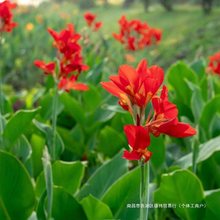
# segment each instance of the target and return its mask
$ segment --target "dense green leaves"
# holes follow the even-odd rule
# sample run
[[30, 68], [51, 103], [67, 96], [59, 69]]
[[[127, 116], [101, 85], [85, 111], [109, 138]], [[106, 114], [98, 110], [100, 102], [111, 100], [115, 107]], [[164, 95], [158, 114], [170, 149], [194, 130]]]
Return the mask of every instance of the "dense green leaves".
[[[207, 159], [211, 156], [217, 151], [220, 151], [220, 144], [219, 146], [220, 141], [220, 137], [216, 137], [204, 143], [199, 146], [199, 152], [197, 160], [197, 163], [199, 163]], [[179, 159], [176, 164], [183, 168], [186, 168], [191, 166], [192, 164], [192, 153], [189, 153], [189, 154]]]
[[87, 196], [89, 197], [84, 198], [81, 202], [82, 205], [86, 214], [88, 220], [94, 220], [113, 219], [113, 216], [110, 209], [106, 204], [92, 196], [92, 195]]
[[139, 209], [126, 208], [128, 207], [126, 206], [132, 203], [139, 203], [139, 192], [140, 174], [140, 170], [141, 169], [137, 168], [123, 176], [109, 188], [103, 196], [102, 201], [108, 205], [110, 207], [115, 218], [130, 220], [136, 219], [139, 215]]
[[191, 220], [199, 219], [204, 215], [203, 210], [199, 209], [183, 207], [182, 205], [191, 204], [196, 204], [203, 203], [204, 198], [202, 185], [198, 178], [194, 174], [187, 170], [178, 170], [168, 174], [163, 174], [161, 182], [159, 189], [155, 191], [155, 202], [160, 203], [166, 203], [176, 204], [176, 208], [174, 210], [177, 215], [182, 219]]
[[207, 207], [205, 216], [204, 220], [219, 219], [220, 219], [220, 211], [219, 207], [220, 201], [220, 189], [216, 189], [218, 190], [213, 190], [206, 195], [205, 199], [206, 205]]
[[[78, 161], [72, 162], [56, 161], [52, 166], [53, 177], [54, 185], [58, 186], [63, 187], [65, 191], [69, 192], [70, 194], [74, 194], [79, 189], [82, 179], [84, 175], [84, 165], [80, 162], [76, 162]], [[40, 196], [44, 192], [45, 188], [45, 182], [44, 178], [43, 173], [38, 177], [36, 187], [37, 195]]]
[[22, 164], [13, 156], [0, 150], [0, 219], [11, 219], [22, 220], [27, 219], [32, 212], [34, 208], [35, 204], [35, 198], [33, 186], [30, 178], [27, 172]]
[[4, 143], [8, 146], [10, 146], [17, 141], [20, 136], [27, 130], [31, 123], [33, 119], [37, 113], [39, 109], [36, 109], [32, 110], [21, 110], [15, 113], [12, 117], [7, 123], [4, 129], [3, 135], [4, 141]]
[[101, 198], [107, 189], [122, 175], [127, 171], [127, 161], [122, 158], [122, 151], [121, 151], [111, 160], [107, 162], [100, 167], [95, 172], [87, 181], [83, 186], [77, 196], [78, 199], [82, 199], [84, 197], [89, 195], [90, 194], [97, 198]]

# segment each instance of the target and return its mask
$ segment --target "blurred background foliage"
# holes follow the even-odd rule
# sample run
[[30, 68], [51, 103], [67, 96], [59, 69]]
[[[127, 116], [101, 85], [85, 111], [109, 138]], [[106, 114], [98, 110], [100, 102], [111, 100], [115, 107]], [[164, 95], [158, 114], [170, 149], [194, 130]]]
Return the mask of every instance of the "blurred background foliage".
[[[12, 85], [17, 90], [24, 88], [29, 88], [43, 82], [43, 75], [33, 66], [33, 61], [37, 58], [48, 61], [55, 56], [53, 47], [47, 47], [53, 42], [46, 30], [49, 26], [58, 31], [65, 27], [67, 23], [74, 23], [76, 28], [82, 35], [87, 31], [85, 22], [83, 18], [84, 12], [89, 10], [97, 15], [99, 20], [103, 22], [103, 27], [99, 33], [89, 33], [90, 41], [101, 42], [96, 44], [84, 45], [85, 62], [93, 68], [94, 65], [99, 65], [99, 59], [105, 57], [106, 62], [102, 71], [110, 73], [115, 71], [115, 67], [126, 60], [115, 59], [115, 52], [121, 52], [121, 45], [113, 39], [112, 32], [118, 32], [118, 24], [117, 22], [122, 14], [126, 15], [130, 19], [140, 19], [149, 23], [149, 25], [159, 28], [163, 30], [163, 39], [160, 44], [138, 53], [134, 54], [137, 63], [139, 57], [146, 57], [150, 63], [156, 63], [166, 69], [170, 64], [180, 59], [183, 59], [190, 63], [202, 56], [206, 57], [215, 52], [220, 43], [219, 36], [220, 23], [219, 16], [220, 10], [217, 6], [220, 2], [211, 0], [207, 1], [212, 7], [207, 16], [204, 13], [202, 9], [206, 1], [190, 0], [181, 0], [177, 1], [167, 0], [154, 1], [144, 0], [99, 0], [95, 1], [85, 0], [54, 0], [42, 2], [38, 7], [31, 5], [21, 5], [16, 9], [15, 20], [19, 23], [19, 27], [14, 30], [12, 35], [7, 35], [7, 39], [0, 51], [0, 68], [5, 75], [4, 80], [7, 83]], [[94, 47], [93, 55], [95, 54], [97, 58], [95, 63], [90, 61], [92, 54], [88, 55], [88, 47]], [[101, 52], [103, 43], [104, 41], [105, 51]], [[33, 4], [39, 1], [32, 1]], [[99, 57], [97, 55], [97, 50], [99, 53]]]

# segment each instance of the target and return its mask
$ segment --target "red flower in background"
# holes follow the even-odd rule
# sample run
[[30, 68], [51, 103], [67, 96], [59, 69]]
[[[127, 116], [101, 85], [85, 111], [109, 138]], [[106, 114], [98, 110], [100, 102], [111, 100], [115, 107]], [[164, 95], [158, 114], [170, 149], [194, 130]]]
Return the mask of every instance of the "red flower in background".
[[7, 0], [0, 3], [0, 32], [11, 32], [13, 28], [17, 26], [17, 23], [13, 22], [13, 13], [12, 15], [11, 10], [15, 8], [17, 5], [14, 3], [12, 3], [8, 0]]
[[[45, 74], [51, 74], [55, 77], [58, 82], [58, 88], [64, 90], [68, 92], [72, 89], [75, 90], [81, 90], [85, 91], [89, 88], [84, 84], [76, 82], [82, 71], [88, 70], [88, 66], [83, 63], [83, 59], [81, 55], [81, 47], [79, 43], [80, 35], [75, 30], [73, 24], [68, 24], [67, 28], [63, 30], [59, 33], [48, 27], [48, 33], [52, 36], [54, 40], [53, 44], [57, 50], [57, 59], [59, 60], [58, 65], [60, 67], [56, 68], [57, 62], [51, 62], [47, 64], [43, 61], [36, 60], [34, 63], [37, 67], [43, 70]], [[59, 69], [59, 73], [55, 74], [55, 69]]]
[[140, 107], [140, 111], [144, 111], [147, 104], [158, 90], [163, 82], [164, 77], [164, 73], [161, 68], [157, 66], [153, 66], [148, 68], [146, 60], [142, 60], [136, 69], [128, 65], [123, 65], [119, 67], [118, 75], [113, 75], [109, 77], [110, 82], [101, 82], [102, 86], [109, 92], [115, 96], [119, 98], [119, 103], [125, 110], [129, 110], [132, 115], [134, 112], [134, 107], [136, 106]]
[[96, 15], [90, 12], [86, 12], [84, 15], [84, 18], [88, 26], [88, 27], [92, 28], [92, 31], [98, 31], [102, 26], [102, 22], [98, 21], [97, 23], [96, 20]]
[[162, 134], [166, 134], [174, 137], [181, 138], [191, 136], [196, 134], [196, 130], [190, 126], [191, 125], [185, 123], [179, 122], [177, 117], [178, 115], [178, 110], [175, 104], [169, 102], [168, 97], [168, 91], [165, 85], [163, 88], [160, 97], [157, 96], [153, 97], [152, 102], [154, 113], [152, 120], [146, 122], [146, 126], [148, 127], [150, 132], [155, 136], [159, 136], [162, 132]]
[[137, 160], [144, 159], [145, 162], [147, 162], [150, 158], [152, 154], [151, 152], [147, 150], [147, 148], [150, 144], [150, 138], [149, 134], [148, 129], [141, 126], [127, 125], [124, 127], [124, 131], [126, 135], [128, 142], [129, 146], [131, 149], [130, 151], [126, 150], [124, 152], [123, 157], [128, 160]]
[[215, 74], [219, 74], [220, 76], [220, 52], [218, 52], [213, 55], [209, 57], [209, 61], [210, 60], [207, 68], [207, 72], [213, 73]]
[[115, 33], [113, 33], [113, 37], [122, 44], [125, 45], [125, 48], [132, 51], [144, 49], [146, 47], [156, 43], [160, 42], [162, 36], [162, 32], [160, 29], [156, 29], [151, 27], [146, 23], [139, 20], [134, 20], [128, 21], [126, 17], [122, 16], [119, 21], [120, 29], [119, 34]]

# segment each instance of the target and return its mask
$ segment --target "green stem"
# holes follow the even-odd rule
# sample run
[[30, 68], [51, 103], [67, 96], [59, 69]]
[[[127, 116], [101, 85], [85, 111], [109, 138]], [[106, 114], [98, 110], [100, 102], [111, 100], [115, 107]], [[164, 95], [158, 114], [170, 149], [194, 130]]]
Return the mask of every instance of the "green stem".
[[194, 173], [196, 173], [197, 167], [197, 160], [199, 153], [199, 142], [197, 136], [196, 136], [193, 141], [192, 146], [192, 169]]
[[43, 168], [45, 181], [46, 185], [47, 197], [47, 220], [50, 220], [52, 216], [52, 212], [53, 196], [53, 179], [51, 163], [50, 159], [50, 155], [49, 155], [47, 147], [45, 147], [43, 154], [43, 159], [42, 157], [43, 163]]
[[[145, 163], [144, 162], [142, 159], [140, 162], [141, 175], [140, 178], [140, 220], [148, 220], [148, 206], [145, 209], [145, 205], [147, 205], [149, 204], [149, 168], [149, 162]], [[144, 209], [143, 206], [141, 209], [142, 204], [144, 205]]]
[[213, 79], [213, 75], [212, 74], [208, 74], [208, 98], [209, 100], [213, 98], [214, 96], [214, 88]]
[[52, 145], [51, 154], [52, 160], [55, 160], [56, 144], [56, 132], [57, 116], [57, 111], [58, 95], [58, 91], [56, 83], [55, 82], [54, 91], [53, 103], [52, 110]]

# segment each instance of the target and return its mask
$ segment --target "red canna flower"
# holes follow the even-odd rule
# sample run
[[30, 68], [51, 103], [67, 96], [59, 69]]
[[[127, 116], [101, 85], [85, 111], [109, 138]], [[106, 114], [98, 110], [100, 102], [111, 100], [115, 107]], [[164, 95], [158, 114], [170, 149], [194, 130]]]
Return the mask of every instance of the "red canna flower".
[[71, 78], [62, 77], [59, 82], [58, 87], [60, 90], [64, 90], [68, 92], [72, 89], [73, 90], [85, 91], [89, 89], [87, 85], [83, 83], [79, 83], [76, 81], [76, 77], [74, 76], [69, 77]]
[[94, 25], [94, 31], [98, 31], [102, 26], [103, 23], [101, 22], [96, 22]]
[[92, 26], [92, 25], [96, 18], [96, 15], [90, 12], [87, 12], [84, 14], [84, 18], [87, 23], [88, 26]]
[[138, 110], [143, 112], [147, 104], [153, 97], [160, 87], [163, 81], [164, 77], [164, 73], [161, 68], [157, 66], [153, 66], [148, 68], [146, 60], [142, 60], [136, 69], [128, 65], [123, 65], [119, 67], [118, 75], [113, 75], [109, 77], [110, 82], [102, 82], [101, 85], [109, 92], [115, 96], [119, 98], [119, 104], [126, 110], [130, 110], [128, 111], [133, 115], [135, 106], [137, 106], [141, 109]]
[[123, 157], [128, 160], [139, 160], [144, 159], [145, 162], [147, 162], [150, 158], [152, 154], [151, 152], [147, 150], [147, 148], [150, 144], [150, 138], [149, 134], [148, 129], [141, 126], [127, 125], [124, 127], [124, 131], [126, 135], [128, 142], [129, 146], [131, 149], [130, 151], [126, 150], [124, 152]]
[[210, 60], [207, 68], [207, 72], [211, 73], [218, 74], [220, 75], [220, 52], [218, 52], [213, 55], [209, 57], [209, 61]]
[[[52, 36], [54, 40], [53, 44], [57, 50], [57, 60], [60, 62], [51, 62], [47, 64], [43, 61], [37, 60], [34, 63], [37, 67], [42, 69], [45, 74], [51, 74], [55, 77], [55, 81], [58, 82], [58, 88], [64, 90], [68, 92], [72, 89], [75, 90], [81, 90], [85, 91], [89, 88], [83, 83], [78, 83], [77, 80], [82, 71], [88, 70], [88, 66], [83, 63], [83, 59], [81, 55], [81, 47], [79, 43], [80, 35], [75, 30], [73, 25], [69, 24], [66, 29], [63, 30], [59, 33], [48, 27], [48, 33]], [[55, 72], [56, 69], [60, 71], [56, 75]], [[58, 65], [58, 68], [55, 67]]]
[[92, 31], [98, 31], [102, 26], [102, 22], [98, 21], [97, 23], [96, 20], [96, 15], [90, 12], [86, 12], [84, 15], [84, 18], [88, 26], [89, 27], [90, 27]]
[[113, 33], [113, 37], [122, 44], [125, 45], [125, 48], [132, 51], [144, 49], [145, 47], [158, 43], [161, 39], [162, 35], [162, 31], [151, 27], [146, 23], [136, 19], [130, 21], [129, 22], [125, 16], [122, 16], [119, 21], [120, 29], [119, 34]]
[[17, 26], [17, 23], [16, 23], [12, 21], [13, 18], [13, 14], [11, 13], [11, 9], [14, 9], [17, 5], [15, 3], [11, 3], [9, 0], [5, 0], [7, 1], [0, 2], [0, 32], [11, 32], [13, 28]]
[[55, 70], [56, 63], [55, 62], [51, 62], [47, 64], [43, 61], [39, 60], [35, 60], [34, 62], [35, 66], [43, 70], [46, 75], [51, 75], [49, 74], [53, 75]]
[[163, 88], [160, 97], [156, 96], [157, 97], [153, 97], [152, 102], [154, 110], [154, 115], [151, 121], [146, 121], [146, 125], [149, 129], [149, 131], [155, 136], [159, 136], [162, 132], [162, 134], [166, 134], [174, 137], [181, 138], [191, 136], [196, 134], [196, 130], [190, 126], [191, 125], [185, 123], [179, 122], [177, 117], [178, 115], [178, 110], [176, 106], [168, 100], [168, 91], [165, 85]]

